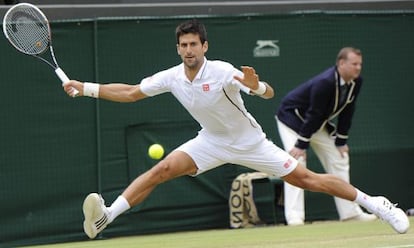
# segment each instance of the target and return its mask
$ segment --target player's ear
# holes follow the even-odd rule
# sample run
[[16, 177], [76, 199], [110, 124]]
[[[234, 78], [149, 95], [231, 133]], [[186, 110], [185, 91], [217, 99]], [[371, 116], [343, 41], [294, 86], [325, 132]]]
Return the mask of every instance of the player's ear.
[[208, 41], [205, 41], [203, 45], [203, 50], [205, 54], [208, 50]]
[[180, 55], [179, 44], [176, 45], [177, 50], [177, 54]]

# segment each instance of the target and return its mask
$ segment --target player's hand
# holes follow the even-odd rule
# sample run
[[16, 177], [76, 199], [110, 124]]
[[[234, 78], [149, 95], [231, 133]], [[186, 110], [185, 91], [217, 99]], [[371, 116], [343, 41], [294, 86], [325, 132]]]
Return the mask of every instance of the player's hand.
[[238, 76], [234, 76], [234, 80], [235, 79], [239, 81], [244, 85], [248, 87], [253, 90], [255, 90], [258, 88], [259, 84], [259, 78], [257, 74], [256, 73], [254, 68], [249, 66], [241, 66], [242, 71], [244, 75], [243, 74], [243, 78], [242, 78]]
[[76, 96], [83, 96], [83, 83], [80, 82], [75, 80], [71, 80], [62, 84], [63, 87], [65, 92], [70, 96], [73, 97], [75, 92], [74, 88], [75, 89], [79, 92]]
[[337, 146], [337, 148], [339, 152], [340, 153], [342, 158], [348, 157], [349, 149], [348, 145], [346, 144], [342, 146]]
[[289, 154], [293, 157], [298, 160], [301, 160], [306, 161], [306, 151], [305, 149], [301, 149], [296, 147], [293, 147], [292, 150], [289, 151]]

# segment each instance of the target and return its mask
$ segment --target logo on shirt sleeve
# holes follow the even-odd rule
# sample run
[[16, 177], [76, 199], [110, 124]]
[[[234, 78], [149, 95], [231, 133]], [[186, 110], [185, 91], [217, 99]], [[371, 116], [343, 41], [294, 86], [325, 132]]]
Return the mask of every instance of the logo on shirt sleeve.
[[284, 163], [283, 167], [287, 169], [289, 168], [292, 163], [292, 161], [293, 160], [289, 159]]

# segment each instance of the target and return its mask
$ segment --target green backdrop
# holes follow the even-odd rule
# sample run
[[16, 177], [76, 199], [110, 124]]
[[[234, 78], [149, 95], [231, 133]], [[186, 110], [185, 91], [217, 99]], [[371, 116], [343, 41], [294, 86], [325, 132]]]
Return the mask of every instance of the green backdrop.
[[[47, 66], [36, 59], [17, 53], [3, 37], [0, 41], [2, 96], [0, 100], [1, 107], [0, 172], [0, 245], [4, 247], [40, 243], [86, 240], [82, 227], [83, 217], [81, 207], [84, 197], [90, 192], [101, 192], [109, 205], [134, 177], [156, 163], [145, 155], [147, 147], [154, 142], [162, 143], [168, 152], [197, 133], [199, 127], [171, 95], [166, 94], [136, 103], [124, 104], [86, 98], [71, 99], [63, 91], [57, 78]], [[362, 49], [364, 57], [363, 75], [365, 80], [351, 132], [351, 180], [358, 187], [371, 194], [384, 194], [404, 208], [414, 207], [414, 182], [409, 175], [414, 172], [411, 159], [414, 152], [412, 125], [414, 106], [411, 100], [414, 84], [412, 74], [414, 47], [414, 15], [410, 13], [347, 13], [331, 12], [325, 13], [215, 17], [200, 17], [207, 27], [209, 38], [208, 58], [226, 60], [237, 66], [248, 65], [254, 66], [261, 79], [270, 83], [276, 89], [276, 98], [266, 101], [256, 97], [245, 96], [246, 106], [257, 118], [272, 141], [281, 146], [273, 115], [281, 97], [298, 84], [333, 64], [340, 47], [351, 45]], [[175, 27], [183, 18], [144, 18], [77, 20], [52, 23], [54, 48], [61, 66], [71, 78], [87, 81], [138, 83], [142, 78], [181, 62], [175, 47]], [[103, 233], [103, 237], [212, 228], [229, 228], [228, 199], [231, 181], [239, 174], [247, 170], [235, 165], [227, 165], [195, 178], [185, 177], [160, 185], [145, 203], [121, 216]], [[308, 221], [338, 218], [332, 198], [318, 193], [306, 193], [307, 217]], [[312, 152], [308, 164], [312, 170], [323, 171]], [[267, 42], [258, 57], [253, 53], [261, 40]]]

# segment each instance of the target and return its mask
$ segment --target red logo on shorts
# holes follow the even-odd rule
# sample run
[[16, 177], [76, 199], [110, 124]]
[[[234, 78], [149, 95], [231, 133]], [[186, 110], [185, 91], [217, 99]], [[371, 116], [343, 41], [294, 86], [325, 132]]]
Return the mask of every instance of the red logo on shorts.
[[283, 167], [287, 169], [288, 168], [289, 168], [292, 163], [292, 160], [290, 159], [288, 159], [283, 166]]
[[207, 92], [205, 91], [209, 91], [209, 84], [204, 84], [202, 85], [203, 91]]

